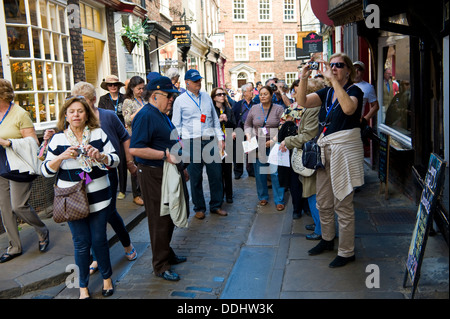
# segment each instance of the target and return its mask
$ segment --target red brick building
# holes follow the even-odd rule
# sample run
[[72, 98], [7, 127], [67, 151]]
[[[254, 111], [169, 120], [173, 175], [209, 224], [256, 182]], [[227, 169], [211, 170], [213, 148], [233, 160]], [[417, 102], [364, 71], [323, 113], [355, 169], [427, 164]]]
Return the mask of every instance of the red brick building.
[[290, 85], [298, 76], [298, 69], [299, 61], [296, 61], [295, 50], [300, 22], [299, 7], [299, 1], [295, 0], [231, 0], [221, 2], [220, 15], [220, 31], [224, 36], [225, 42], [223, 53], [227, 59], [225, 67], [225, 81], [230, 82], [233, 88], [237, 89], [247, 82], [264, 82], [272, 76], [284, 80]]

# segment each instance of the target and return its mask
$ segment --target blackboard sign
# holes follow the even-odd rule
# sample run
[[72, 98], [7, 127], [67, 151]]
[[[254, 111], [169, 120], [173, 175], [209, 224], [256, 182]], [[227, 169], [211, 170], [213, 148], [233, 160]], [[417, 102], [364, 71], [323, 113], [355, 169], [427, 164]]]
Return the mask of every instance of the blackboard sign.
[[380, 139], [379, 144], [379, 167], [378, 176], [380, 180], [380, 194], [382, 191], [382, 184], [385, 183], [385, 198], [388, 199], [388, 186], [389, 166], [389, 162], [390, 140], [390, 136], [380, 131], [379, 136]]
[[444, 180], [446, 164], [440, 157], [433, 153], [431, 153], [428, 168], [424, 182], [424, 187], [422, 192], [417, 214], [416, 224], [414, 229], [406, 263], [406, 270], [404, 282], [405, 287], [407, 276], [408, 274], [413, 284], [412, 298], [414, 297], [414, 293], [420, 276], [420, 269], [422, 262], [428, 235], [431, 226], [433, 213], [436, 208], [438, 198], [441, 193]]
[[171, 39], [177, 39], [177, 43], [178, 47], [186, 47], [191, 46], [191, 29], [189, 25], [175, 25], [170, 28]]
[[310, 53], [323, 52], [323, 38], [314, 32], [310, 32], [304, 39], [303, 37], [303, 50], [306, 52]]

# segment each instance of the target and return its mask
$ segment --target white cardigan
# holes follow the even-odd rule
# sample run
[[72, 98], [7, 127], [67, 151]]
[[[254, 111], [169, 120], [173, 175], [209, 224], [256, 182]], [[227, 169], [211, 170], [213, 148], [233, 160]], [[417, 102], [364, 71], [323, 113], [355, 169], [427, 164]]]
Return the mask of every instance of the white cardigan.
[[38, 145], [33, 137], [27, 137], [19, 139], [11, 139], [12, 144], [11, 147], [5, 147], [6, 154], [11, 171], [17, 170], [21, 173], [28, 172], [33, 175], [41, 175], [41, 170], [40, 168], [42, 161], [38, 159], [37, 154], [39, 149]]
[[181, 228], [188, 227], [187, 213], [187, 209], [180, 172], [178, 170], [176, 165], [169, 163], [165, 160], [163, 170], [163, 175], [161, 189], [161, 193], [160, 216], [170, 215], [174, 225]]
[[326, 136], [322, 134], [317, 143], [321, 148], [321, 155], [322, 161], [325, 166], [325, 156], [323, 148], [327, 145], [331, 147], [330, 166], [330, 171], [332, 187], [334, 195], [338, 200], [342, 200], [353, 191], [354, 187], [358, 187], [364, 184], [364, 151], [361, 136], [360, 128], [339, 131]]

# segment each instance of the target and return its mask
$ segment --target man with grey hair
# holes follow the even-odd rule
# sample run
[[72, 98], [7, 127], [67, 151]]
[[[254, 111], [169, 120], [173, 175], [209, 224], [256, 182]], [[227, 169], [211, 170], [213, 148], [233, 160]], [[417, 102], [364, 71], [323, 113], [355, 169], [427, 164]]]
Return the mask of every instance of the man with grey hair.
[[173, 85], [180, 93], [184, 93], [185, 89], [180, 87], [179, 84], [180, 84], [179, 81], [180, 74], [178, 69], [176, 68], [171, 68], [166, 72], [166, 76], [171, 79], [171, 81]]

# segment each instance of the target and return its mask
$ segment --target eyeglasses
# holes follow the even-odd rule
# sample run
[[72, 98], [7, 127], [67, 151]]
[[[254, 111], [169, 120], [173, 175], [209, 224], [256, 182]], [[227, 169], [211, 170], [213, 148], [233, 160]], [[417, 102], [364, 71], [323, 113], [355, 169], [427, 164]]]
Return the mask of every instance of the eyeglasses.
[[172, 98], [174, 95], [173, 93], [168, 93], [166, 94], [158, 92], [155, 92], [155, 94], [161, 95], [166, 97], [168, 99]]
[[214, 96], [226, 96], [226, 93], [218, 93]]
[[347, 65], [343, 62], [337, 62], [333, 63], [330, 63], [330, 68], [333, 68], [335, 66], [337, 68], [341, 69], [345, 67]]

